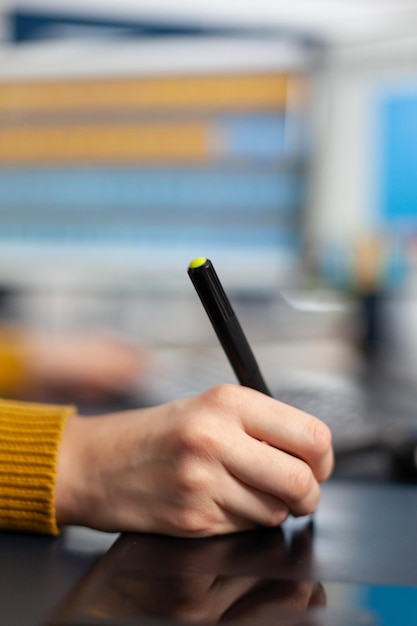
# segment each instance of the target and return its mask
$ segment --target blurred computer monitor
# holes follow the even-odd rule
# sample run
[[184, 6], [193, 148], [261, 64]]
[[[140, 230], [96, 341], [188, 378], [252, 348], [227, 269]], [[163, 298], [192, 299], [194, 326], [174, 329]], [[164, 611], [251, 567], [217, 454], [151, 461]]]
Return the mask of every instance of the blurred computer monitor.
[[155, 38], [145, 41], [71, 41], [39, 42], [21, 47], [6, 44], [0, 51], [0, 211], [0, 281], [14, 283], [65, 280], [105, 282], [135, 281], [147, 286], [176, 286], [184, 284], [184, 266], [195, 256], [209, 256], [221, 264], [229, 284], [269, 289], [293, 282], [300, 271], [308, 137], [305, 113], [308, 102], [308, 55], [299, 45], [272, 39], [240, 37], [191, 37], [182, 40]]

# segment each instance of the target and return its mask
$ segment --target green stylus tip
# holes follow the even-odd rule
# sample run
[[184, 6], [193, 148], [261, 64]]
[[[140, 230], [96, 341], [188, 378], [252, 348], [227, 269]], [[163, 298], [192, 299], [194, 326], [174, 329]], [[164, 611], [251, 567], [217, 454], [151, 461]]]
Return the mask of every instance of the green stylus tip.
[[206, 263], [207, 259], [208, 258], [202, 257], [197, 257], [190, 262], [189, 267], [190, 269], [194, 269], [204, 265]]

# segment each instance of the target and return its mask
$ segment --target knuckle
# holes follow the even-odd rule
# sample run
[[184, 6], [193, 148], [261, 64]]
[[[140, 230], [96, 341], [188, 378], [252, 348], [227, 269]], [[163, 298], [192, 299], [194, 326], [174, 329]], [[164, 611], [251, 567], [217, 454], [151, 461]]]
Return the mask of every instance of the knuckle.
[[192, 494], [202, 494], [208, 489], [209, 485], [207, 473], [199, 462], [189, 456], [179, 462], [175, 468], [176, 484], [180, 494], [182, 494], [183, 498], [188, 497]]
[[175, 440], [175, 445], [179, 453], [183, 453], [189, 451], [193, 451], [199, 447], [199, 425], [195, 420], [191, 419], [192, 420], [181, 421], [178, 425], [174, 434]]
[[299, 505], [292, 513], [296, 516], [302, 516], [312, 514], [316, 509], [320, 499], [320, 491], [318, 490], [310, 494], [309, 498], [302, 501]]
[[209, 389], [204, 393], [209, 403], [217, 409], [219, 408], [224, 411], [230, 409], [230, 407], [234, 405], [236, 401], [236, 386], [231, 384], [220, 384]]
[[306, 499], [309, 495], [313, 487], [313, 481], [314, 481], [312, 472], [309, 466], [303, 462], [297, 461], [289, 472], [287, 485], [288, 484], [289, 493], [292, 500], [299, 502]]
[[329, 427], [320, 420], [315, 417], [311, 422], [309, 431], [310, 443], [311, 448], [314, 452], [317, 457], [320, 458], [324, 456], [330, 449], [332, 445], [332, 435]]
[[275, 507], [272, 507], [265, 516], [264, 525], [271, 528], [276, 527], [282, 524], [287, 518], [289, 514], [289, 508], [280, 501], [278, 501]]
[[176, 434], [176, 443], [180, 452], [184, 455], [189, 455], [193, 457], [209, 457], [215, 455], [218, 448], [219, 434], [215, 427], [215, 423], [208, 420], [199, 419], [196, 415], [196, 419], [191, 419], [181, 423]]

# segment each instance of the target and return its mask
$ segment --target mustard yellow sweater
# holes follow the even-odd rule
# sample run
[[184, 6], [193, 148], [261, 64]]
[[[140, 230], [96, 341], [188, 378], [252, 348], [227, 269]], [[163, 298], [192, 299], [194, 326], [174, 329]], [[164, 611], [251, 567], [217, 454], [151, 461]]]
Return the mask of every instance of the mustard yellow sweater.
[[75, 411], [69, 407], [0, 400], [0, 530], [24, 531], [56, 535], [60, 532], [55, 519], [54, 496], [58, 450], [63, 426], [67, 417]]
[[0, 324], [0, 396], [15, 398], [20, 396], [25, 390], [27, 385], [26, 366], [27, 357], [26, 352], [26, 340], [24, 331], [11, 325], [6, 325]]

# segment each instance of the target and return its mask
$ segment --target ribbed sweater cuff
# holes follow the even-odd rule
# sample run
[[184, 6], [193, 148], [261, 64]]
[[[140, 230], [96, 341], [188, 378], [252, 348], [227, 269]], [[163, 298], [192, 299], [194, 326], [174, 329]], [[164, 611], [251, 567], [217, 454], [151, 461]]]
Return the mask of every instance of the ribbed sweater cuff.
[[67, 418], [76, 411], [73, 407], [46, 405], [0, 400], [0, 529], [7, 530], [33, 532], [56, 535], [60, 533], [56, 523], [54, 501], [58, 450], [64, 424]]

